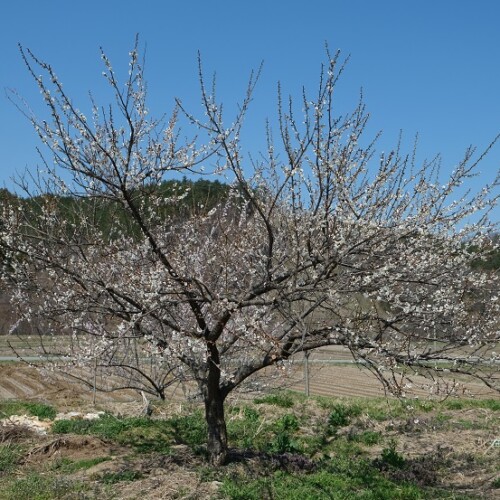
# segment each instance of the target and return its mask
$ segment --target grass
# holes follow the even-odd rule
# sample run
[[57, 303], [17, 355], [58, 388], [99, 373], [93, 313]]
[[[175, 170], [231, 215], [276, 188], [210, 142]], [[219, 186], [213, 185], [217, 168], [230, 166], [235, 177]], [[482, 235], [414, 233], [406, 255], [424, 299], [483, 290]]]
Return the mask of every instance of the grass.
[[494, 399], [448, 399], [442, 403], [442, 406], [447, 409], [452, 410], [479, 408], [485, 409], [493, 411], [500, 411], [500, 400]]
[[388, 446], [382, 450], [381, 454], [380, 463], [396, 468], [401, 469], [405, 466], [406, 462], [404, 458], [400, 453], [396, 451], [396, 440], [391, 440]]
[[283, 392], [274, 393], [255, 399], [254, 402], [256, 405], [265, 404], [277, 406], [283, 408], [291, 408], [295, 405], [296, 401], [296, 397], [292, 393], [288, 391], [281, 391]]
[[262, 416], [257, 409], [250, 407], [242, 407], [236, 406], [228, 409], [228, 417], [227, 428], [229, 441], [236, 447], [244, 449], [255, 448], [262, 449], [267, 441], [267, 435], [265, 426], [262, 422]]
[[11, 483], [2, 492], [0, 497], [4, 500], [50, 500], [62, 498], [79, 498], [77, 496], [89, 488], [83, 483], [79, 481], [73, 481], [66, 478], [45, 476], [37, 473], [30, 473], [27, 477], [19, 479]]
[[198, 448], [202, 446], [206, 442], [207, 429], [203, 414], [199, 409], [190, 414], [171, 418], [168, 421], [168, 425], [176, 442]]
[[[293, 393], [287, 392], [283, 395], [274, 394], [255, 400], [256, 410], [238, 407], [233, 410], [238, 417], [230, 427], [234, 435], [244, 433], [255, 448], [276, 454], [300, 455], [313, 458], [314, 463], [313, 470], [301, 471], [270, 468], [258, 474], [247, 472], [226, 473], [222, 478], [221, 491], [225, 498], [234, 499], [284, 498], [291, 499], [353, 498], [368, 499], [419, 499], [434, 498], [463, 499], [471, 497], [436, 487], [435, 478], [440, 474], [447, 475], [448, 462], [438, 457], [430, 462], [407, 458], [398, 448], [396, 441], [379, 431], [363, 428], [364, 420], [388, 423], [392, 428], [394, 419], [406, 420], [417, 415], [430, 415], [435, 411], [446, 423], [455, 417], [444, 413], [460, 409], [481, 408], [497, 411], [499, 405], [493, 400], [459, 400], [438, 401], [418, 400], [407, 401], [367, 400], [344, 400], [325, 398], [314, 398], [317, 405], [326, 411], [324, 419], [311, 422], [311, 416], [301, 411], [302, 398], [294, 399]], [[285, 409], [293, 409], [293, 413], [278, 414], [273, 421], [266, 420], [263, 412], [257, 411], [262, 403]], [[479, 424], [462, 419], [457, 419], [462, 429], [482, 428]], [[382, 447], [375, 459], [367, 459], [367, 449], [377, 445]], [[492, 488], [500, 487], [500, 479], [492, 481]], [[308, 435], [303, 429], [313, 429], [314, 436]]]
[[12, 401], [2, 401], [0, 404], [0, 418], [7, 418], [13, 415], [20, 415], [25, 414], [43, 419], [52, 420], [56, 417], [57, 411], [53, 406], [43, 403], [34, 402]]
[[331, 407], [331, 410], [328, 419], [328, 426], [331, 432], [335, 433], [338, 428], [347, 426], [350, 422], [352, 417], [356, 417], [360, 415], [362, 411], [361, 406], [356, 404], [352, 405], [348, 404], [337, 403]]
[[362, 467], [358, 465], [350, 470], [335, 470], [335, 464], [326, 464], [322, 470], [308, 474], [293, 474], [283, 471], [277, 471], [270, 475], [251, 480], [245, 476], [224, 479], [221, 491], [225, 498], [236, 500], [258, 500], [266, 498], [285, 498], [291, 500], [318, 499], [367, 499], [425, 499], [424, 493], [416, 486], [409, 484], [397, 484], [385, 478], [379, 473], [373, 471], [367, 462]]
[[84, 459], [75, 461], [67, 458], [62, 458], [53, 463], [50, 470], [59, 472], [65, 474], [71, 474], [78, 471], [88, 469], [103, 462], [111, 460], [111, 457], [97, 457], [90, 459]]
[[13, 469], [17, 464], [21, 457], [23, 452], [22, 447], [14, 444], [8, 443], [2, 443], [0, 446], [0, 473], [4, 473], [9, 471]]
[[[180, 464], [199, 484], [216, 481], [220, 484], [219, 497], [229, 499], [259, 499], [273, 498], [300, 499], [386, 499], [467, 498], [440, 486], [436, 478], [448, 476], [451, 462], [469, 472], [474, 466], [490, 472], [492, 478], [489, 485], [491, 492], [500, 488], [500, 481], [495, 463], [495, 450], [485, 456], [480, 449], [476, 455], [452, 454], [431, 456], [424, 459], [409, 454], [394, 438], [398, 433], [412, 435], [413, 429], [405, 429], [405, 422], [418, 418], [427, 421], [431, 429], [447, 430], [454, 424], [460, 430], [490, 429], [494, 421], [490, 414], [500, 409], [496, 401], [447, 400], [443, 402], [431, 401], [391, 401], [376, 399], [305, 398], [290, 391], [262, 396], [252, 402], [229, 405], [226, 412], [229, 444], [233, 450], [239, 450], [241, 457], [222, 468], [209, 468], [200, 455], [205, 455], [206, 426], [202, 409], [186, 404], [184, 412], [160, 420], [143, 417], [119, 417], [107, 414], [96, 420], [58, 420], [53, 423], [53, 434], [93, 435], [125, 448], [127, 468], [112, 469], [123, 462], [113, 460], [105, 472], [93, 473], [87, 470], [100, 463], [110, 460], [109, 456], [80, 459], [58, 458], [43, 469], [22, 465], [27, 446], [9, 442], [0, 443], [0, 499], [91, 498], [90, 492], [100, 498], [120, 498], [119, 492], [126, 484], [146, 477], [154, 467], [164, 467], [165, 460]], [[31, 403], [16, 402], [0, 405], [4, 414], [21, 412], [40, 415], [52, 415], [56, 411], [47, 405], [35, 406]], [[474, 408], [488, 411], [467, 412], [467, 418], [460, 412]], [[72, 476], [76, 472], [79, 478], [88, 474], [88, 481], [77, 480]], [[189, 485], [182, 484], [184, 494], [189, 497]]]
[[379, 444], [383, 439], [381, 432], [368, 430], [362, 432], [358, 434], [349, 434], [349, 439], [353, 441], [358, 442], [366, 446], [373, 446]]
[[106, 414], [100, 418], [93, 420], [59, 420], [55, 421], [52, 427], [52, 432], [56, 434], [67, 434], [94, 435], [106, 439], [116, 441], [117, 443], [130, 446], [139, 452], [146, 453], [153, 452], [166, 453], [170, 453], [171, 437], [171, 433], [165, 423], [159, 420], [153, 420], [146, 417], [137, 417], [119, 418], [109, 414]]
[[124, 481], [135, 481], [142, 478], [143, 474], [139, 471], [129, 470], [122, 470], [124, 471], [112, 472], [108, 472], [103, 474], [99, 477], [99, 481], [106, 485], [110, 485], [118, 483]]

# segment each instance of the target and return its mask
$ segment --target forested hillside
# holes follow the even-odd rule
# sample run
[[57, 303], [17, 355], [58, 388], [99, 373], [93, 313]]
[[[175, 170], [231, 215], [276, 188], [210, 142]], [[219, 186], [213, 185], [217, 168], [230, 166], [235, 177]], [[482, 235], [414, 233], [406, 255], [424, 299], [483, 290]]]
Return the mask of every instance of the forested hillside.
[[[48, 209], [70, 228], [78, 228], [83, 218], [91, 219], [94, 225], [100, 228], [103, 233], [112, 238], [111, 227], [114, 231], [121, 230], [130, 235], [136, 234], [137, 228], [132, 219], [122, 205], [110, 200], [104, 192], [96, 196], [83, 196], [79, 197], [48, 194], [42, 194], [28, 198], [19, 197], [3, 188], [0, 192], [0, 202], [3, 206], [7, 203], [19, 206], [25, 216], [37, 217]], [[162, 182], [160, 186], [146, 185], [136, 190], [133, 194], [135, 204], [143, 210], [154, 210], [157, 217], [166, 222], [178, 221], [194, 214], [201, 214], [205, 213], [221, 202], [227, 197], [229, 186], [220, 182], [201, 179], [195, 181], [184, 178], [180, 180], [170, 180]], [[151, 207], [149, 203], [149, 193], [155, 190], [155, 196], [164, 196], [165, 203], [160, 206]]]
[[[60, 219], [74, 228], [78, 228], [83, 217], [91, 217], [107, 237], [113, 238], [112, 227], [115, 232], [118, 227], [129, 235], [138, 234], [138, 228], [123, 206], [107, 199], [105, 195], [94, 197], [65, 197], [48, 194], [43, 194], [29, 198], [19, 197], [4, 188], [0, 190], [0, 203], [3, 208], [6, 204], [17, 205], [24, 211], [36, 217], [43, 212], [45, 207], [56, 208]], [[203, 179], [191, 180], [185, 177], [180, 180], [170, 180], [162, 182], [159, 189], [166, 201], [161, 207], [155, 209], [158, 216], [168, 224], [181, 220], [196, 214], [205, 214], [227, 198], [229, 191], [229, 185], [216, 181]], [[500, 250], [488, 252], [487, 247], [481, 258], [476, 260], [473, 265], [473, 269], [490, 270], [500, 270]], [[147, 208], [149, 191], [156, 190], [157, 186], [150, 185], [137, 190], [135, 196], [136, 204]], [[491, 237], [492, 245], [500, 238], [497, 234]], [[482, 249], [473, 247], [472, 252], [478, 252]], [[0, 247], [0, 256], [4, 255]], [[172, 204], [172, 198], [177, 201]]]

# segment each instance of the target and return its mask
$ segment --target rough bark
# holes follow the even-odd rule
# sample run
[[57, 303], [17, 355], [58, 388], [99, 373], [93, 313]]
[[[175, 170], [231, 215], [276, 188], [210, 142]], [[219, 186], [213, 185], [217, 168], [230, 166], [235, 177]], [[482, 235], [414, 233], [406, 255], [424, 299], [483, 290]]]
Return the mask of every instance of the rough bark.
[[208, 356], [208, 376], [206, 380], [205, 401], [205, 411], [208, 433], [207, 446], [210, 464], [217, 466], [223, 465], [227, 462], [228, 449], [227, 432], [224, 411], [224, 401], [227, 393], [221, 389], [220, 382], [220, 366], [219, 353], [215, 343], [209, 342], [207, 346]]
[[205, 404], [206, 418], [208, 430], [208, 435], [207, 446], [209, 457], [210, 464], [217, 466], [224, 465], [227, 460], [228, 449], [227, 434], [224, 412], [224, 399], [220, 390], [216, 390], [210, 397], [206, 399]]

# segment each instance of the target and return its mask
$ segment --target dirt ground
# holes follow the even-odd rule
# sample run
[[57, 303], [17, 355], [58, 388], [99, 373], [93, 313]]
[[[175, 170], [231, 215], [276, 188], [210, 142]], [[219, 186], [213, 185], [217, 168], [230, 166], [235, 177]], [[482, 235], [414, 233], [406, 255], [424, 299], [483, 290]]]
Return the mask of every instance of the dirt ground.
[[[141, 395], [134, 391], [125, 390], [105, 393], [98, 392], [94, 395], [92, 388], [70, 379], [70, 377], [45, 370], [37, 369], [24, 363], [0, 363], [0, 399], [45, 400], [54, 404], [72, 407], [91, 402], [95, 399], [99, 403], [131, 403], [143, 400]], [[366, 369], [359, 365], [348, 363], [346, 358], [346, 364], [310, 363], [309, 387], [310, 395], [336, 397], [382, 397], [386, 395], [380, 382]], [[260, 375], [261, 379], [266, 378], [271, 381], [271, 385], [278, 383], [282, 386], [291, 388], [300, 392], [305, 391], [304, 366], [299, 361], [285, 374], [273, 368]], [[498, 394], [479, 383], [468, 380], [459, 382], [458, 395], [468, 397], [472, 395], [477, 398], [496, 398]], [[426, 387], [430, 382], [420, 377], [407, 392], [408, 397], [424, 397], [428, 395]], [[172, 401], [182, 401], [186, 394], [178, 385], [173, 385], [168, 393], [168, 399]], [[187, 395], [194, 396], [196, 389], [187, 387]], [[343, 360], [344, 353], [335, 352], [334, 357]], [[447, 387], [441, 386], [441, 395], [444, 396]], [[453, 382], [450, 378], [449, 383]]]
[[[64, 411], [66, 409], [79, 409], [82, 405], [86, 407], [94, 401], [94, 394], [92, 389], [76, 381], [73, 381], [66, 376], [30, 366], [26, 364], [12, 363], [0, 364], [0, 400], [12, 399], [28, 401], [32, 400], [50, 403]], [[126, 404], [140, 401], [140, 395], [131, 391], [119, 391], [110, 393], [103, 393], [97, 392], [95, 396], [96, 404], [121, 403]]]

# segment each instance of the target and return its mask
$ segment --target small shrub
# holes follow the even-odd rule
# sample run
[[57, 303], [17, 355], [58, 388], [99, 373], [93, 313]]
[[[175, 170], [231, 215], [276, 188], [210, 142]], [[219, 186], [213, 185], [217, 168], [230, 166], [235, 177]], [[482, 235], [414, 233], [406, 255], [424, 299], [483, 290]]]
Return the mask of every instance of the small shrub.
[[381, 459], [383, 464], [386, 464], [396, 468], [402, 468], [405, 464], [405, 460], [403, 456], [397, 452], [396, 447], [396, 442], [392, 439], [389, 446], [383, 449], [381, 453]]
[[284, 432], [295, 431], [299, 429], [299, 422], [297, 418], [294, 414], [286, 414], [276, 421], [275, 425], [280, 432]]
[[279, 432], [269, 444], [268, 448], [268, 452], [280, 454], [285, 453], [302, 453], [302, 448], [297, 441], [293, 439], [291, 435], [287, 432]]
[[346, 426], [350, 423], [351, 417], [357, 416], [361, 414], [361, 408], [356, 405], [345, 405], [340, 403], [333, 406], [329, 415], [328, 420], [328, 426], [331, 431], [336, 432], [337, 428]]

